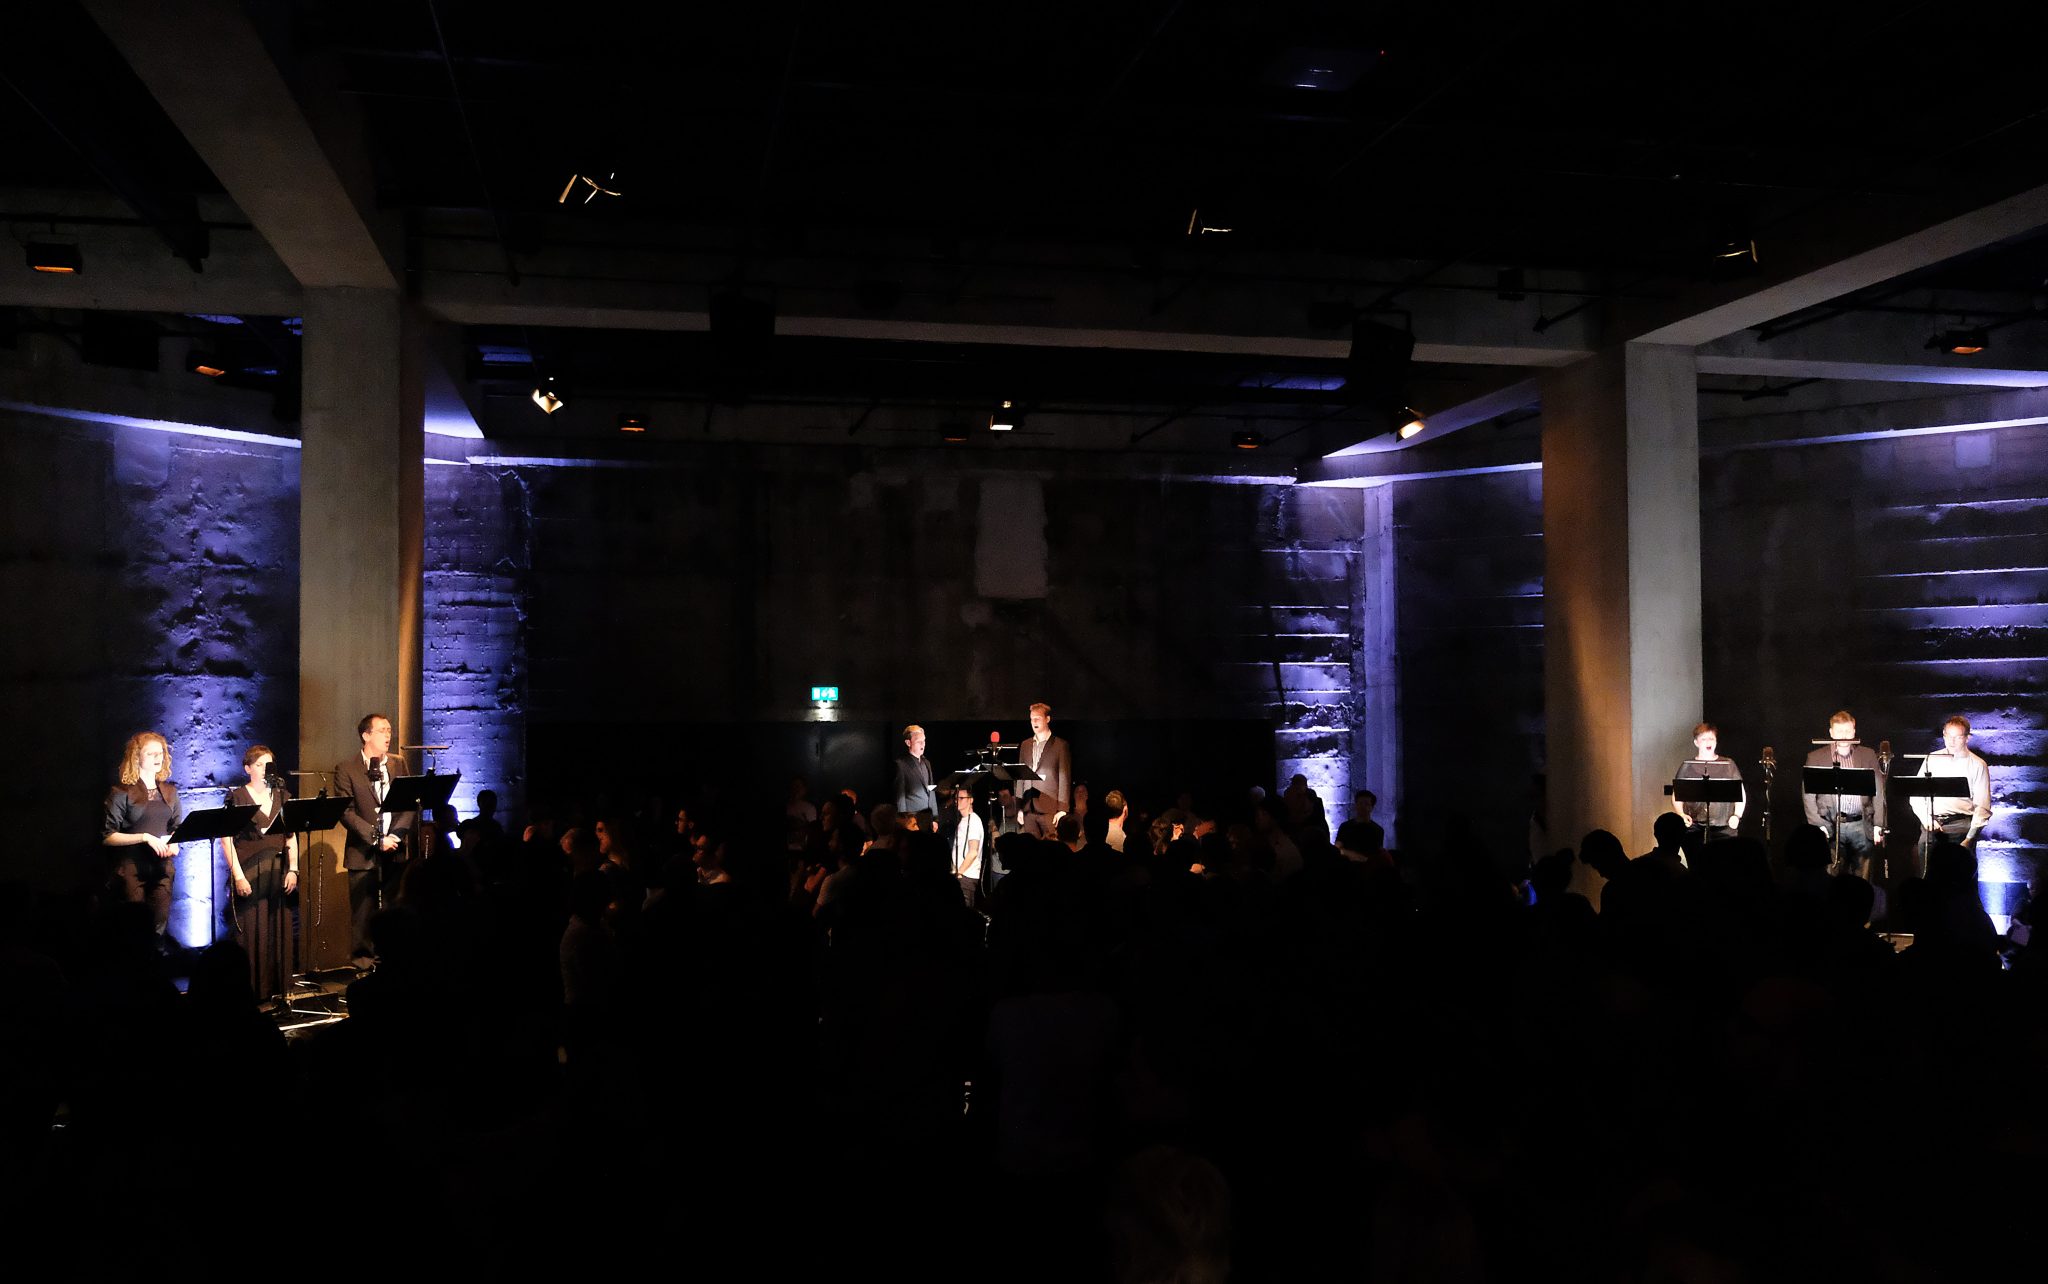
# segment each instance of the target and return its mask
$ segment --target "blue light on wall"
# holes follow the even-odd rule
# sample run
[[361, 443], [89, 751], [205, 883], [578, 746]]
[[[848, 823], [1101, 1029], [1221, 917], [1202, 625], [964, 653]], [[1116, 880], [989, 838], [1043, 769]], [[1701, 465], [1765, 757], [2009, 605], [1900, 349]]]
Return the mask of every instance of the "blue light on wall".
[[525, 533], [530, 527], [525, 488], [515, 472], [481, 467], [427, 469], [426, 573], [424, 579], [423, 702], [425, 740], [451, 746], [435, 759], [438, 772], [463, 774], [451, 801], [463, 819], [477, 814], [476, 797], [485, 788], [498, 793], [502, 814], [513, 815], [524, 809], [525, 761], [526, 622], [525, 573], [529, 557]]

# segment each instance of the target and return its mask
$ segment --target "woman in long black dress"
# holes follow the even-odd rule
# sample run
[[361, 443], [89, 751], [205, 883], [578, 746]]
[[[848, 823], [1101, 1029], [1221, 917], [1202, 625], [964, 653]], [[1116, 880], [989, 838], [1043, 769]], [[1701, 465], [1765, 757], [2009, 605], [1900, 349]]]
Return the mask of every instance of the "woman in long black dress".
[[243, 760], [248, 782], [231, 791], [228, 806], [254, 805], [259, 809], [242, 832], [224, 841], [225, 857], [234, 892], [238, 936], [251, 961], [254, 992], [262, 999], [284, 994], [291, 969], [291, 954], [285, 898], [297, 887], [298, 853], [295, 835], [279, 832], [277, 826], [288, 792], [281, 782], [271, 783], [272, 750], [261, 744], [250, 747]]
[[154, 732], [142, 732], [130, 737], [125, 747], [117, 785], [108, 792], [103, 815], [103, 846], [116, 849], [117, 857], [108, 880], [108, 891], [123, 900], [149, 904], [162, 949], [169, 948], [164, 938], [168, 921], [176, 850], [168, 841], [181, 817], [176, 788], [168, 779], [168, 745], [163, 736]]

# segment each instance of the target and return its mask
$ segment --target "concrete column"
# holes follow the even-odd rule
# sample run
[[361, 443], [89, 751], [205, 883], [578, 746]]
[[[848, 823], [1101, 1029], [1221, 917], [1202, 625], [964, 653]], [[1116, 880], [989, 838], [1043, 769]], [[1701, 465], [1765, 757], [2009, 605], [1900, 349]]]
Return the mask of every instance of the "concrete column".
[[[423, 398], [417, 354], [420, 334], [395, 291], [331, 288], [306, 291], [303, 337], [300, 642], [300, 764], [308, 769], [328, 769], [357, 747], [356, 725], [364, 714], [384, 711], [394, 721], [394, 744], [416, 742], [421, 728], [421, 620], [423, 541]], [[346, 961], [349, 917], [345, 885], [336, 872], [340, 848], [338, 829], [302, 858], [314, 911], [306, 916], [308, 958], [315, 965]]]
[[1702, 713], [1702, 669], [1698, 431], [1695, 356], [1690, 348], [1630, 343], [1624, 349], [1548, 374], [1542, 380], [1545, 576], [1544, 591], [1547, 767], [1550, 831], [1559, 844], [1574, 843], [1591, 828], [1611, 829], [1631, 852], [1647, 849], [1654, 816], [1667, 805], [1661, 789], [1690, 747], [1689, 732]]
[[[1353, 752], [1364, 760], [1353, 764], [1352, 787], [1371, 789], [1379, 799], [1375, 817], [1383, 827], [1389, 848], [1398, 848], [1397, 830], [1401, 805], [1398, 628], [1398, 582], [1392, 486], [1382, 485], [1362, 489], [1363, 519], [1352, 616], [1354, 623], [1353, 688], [1361, 714]], [[1351, 799], [1342, 801], [1343, 814], [1348, 816]]]

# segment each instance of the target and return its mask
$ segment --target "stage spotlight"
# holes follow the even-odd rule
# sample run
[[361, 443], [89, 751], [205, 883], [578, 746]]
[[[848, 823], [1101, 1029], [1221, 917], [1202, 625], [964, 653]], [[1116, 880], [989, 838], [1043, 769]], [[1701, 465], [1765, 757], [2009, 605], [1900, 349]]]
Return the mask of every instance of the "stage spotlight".
[[941, 427], [940, 432], [942, 442], [949, 444], [961, 444], [969, 441], [969, 434], [967, 426], [962, 424], [948, 424]]
[[588, 205], [598, 196], [620, 197], [622, 193], [605, 185], [617, 180], [615, 172], [608, 173], [603, 183], [579, 172], [571, 175], [558, 198], [558, 204], [564, 204], [575, 191], [579, 182], [590, 189], [580, 204]]
[[1232, 432], [1231, 443], [1234, 449], [1245, 451], [1256, 451], [1265, 443], [1261, 434], [1255, 431], [1244, 430]]
[[1756, 244], [1753, 239], [1736, 239], [1725, 242], [1717, 252], [1715, 257], [1726, 260], [1748, 259], [1753, 265], [1759, 261]]
[[629, 412], [623, 412], [617, 416], [617, 426], [620, 431], [631, 433], [643, 433], [648, 430], [649, 422], [645, 416]]
[[1401, 424], [1398, 430], [1400, 440], [1407, 440], [1422, 432], [1426, 427], [1426, 419], [1421, 412], [1411, 407], [1405, 407], [1400, 411]]
[[82, 272], [82, 254], [77, 246], [46, 243], [29, 243], [26, 247], [27, 266], [37, 272], [53, 274], [78, 274]]
[[532, 391], [530, 395], [532, 402], [545, 413], [551, 416], [565, 404], [565, 399], [556, 391], [556, 380], [551, 376], [543, 379]]
[[1007, 432], [1015, 430], [1022, 420], [1022, 413], [1013, 401], [1005, 399], [1000, 402], [991, 414], [989, 422], [989, 430], [995, 432]]
[[228, 372], [227, 366], [218, 358], [206, 352], [196, 349], [188, 354], [186, 367], [189, 372], [212, 378], [220, 378]]
[[1945, 331], [1930, 341], [1927, 347], [1955, 355], [1977, 355], [1985, 351], [1988, 346], [1988, 335], [1981, 327]]

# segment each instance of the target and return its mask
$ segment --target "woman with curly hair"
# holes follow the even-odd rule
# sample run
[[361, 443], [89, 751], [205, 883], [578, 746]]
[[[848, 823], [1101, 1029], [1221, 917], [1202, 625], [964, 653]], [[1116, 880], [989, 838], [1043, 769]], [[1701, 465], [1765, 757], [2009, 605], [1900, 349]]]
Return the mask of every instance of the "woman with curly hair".
[[108, 882], [109, 891], [126, 901], [149, 904], [158, 935], [163, 936], [168, 923], [176, 849], [168, 841], [181, 817], [176, 788], [168, 779], [169, 746], [162, 734], [142, 731], [130, 737], [125, 746], [117, 784], [109, 790], [103, 814], [103, 846], [115, 849], [118, 855]]

